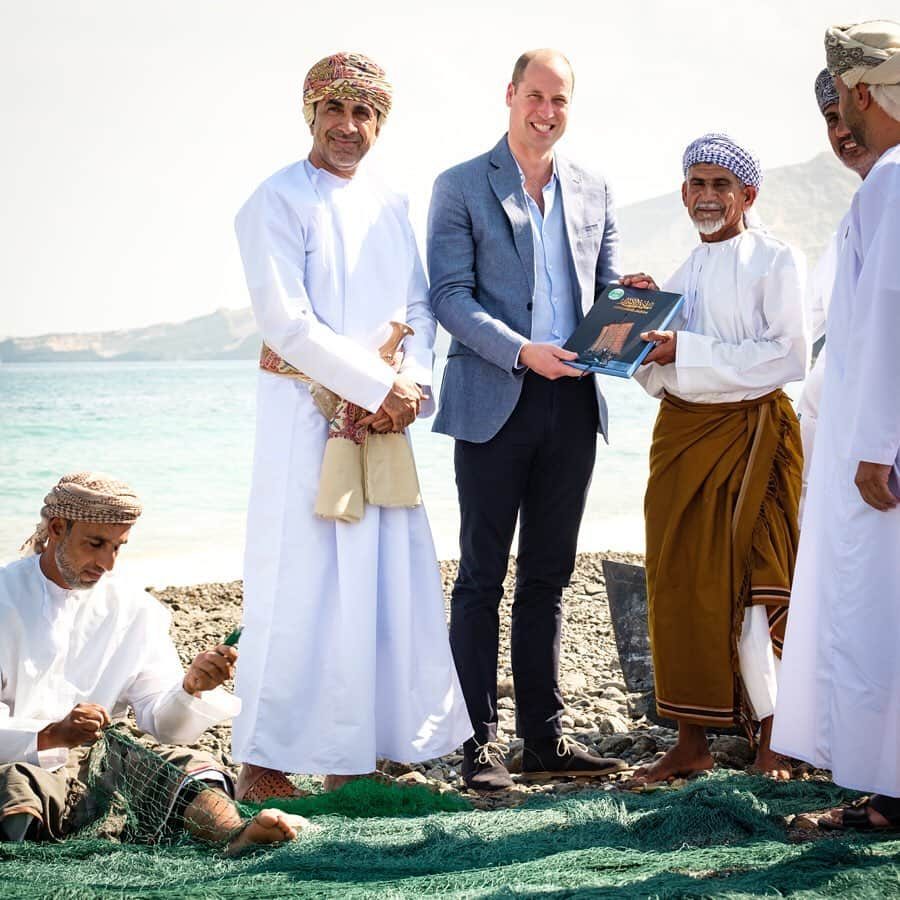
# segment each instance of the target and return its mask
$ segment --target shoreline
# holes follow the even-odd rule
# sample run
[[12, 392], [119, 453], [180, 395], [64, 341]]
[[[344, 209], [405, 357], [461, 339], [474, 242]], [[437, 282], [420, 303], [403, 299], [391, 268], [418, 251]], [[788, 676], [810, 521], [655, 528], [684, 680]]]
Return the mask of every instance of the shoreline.
[[[179, 578], [164, 584], [148, 583], [146, 589], [155, 595], [164, 594], [167, 598], [170, 594], [183, 592], [188, 596], [193, 596], [197, 591], [208, 590], [242, 591], [242, 579], [239, 574], [230, 573], [235, 577], [195, 578], [185, 582]], [[579, 577], [580, 569], [599, 568], [602, 558], [643, 566], [645, 554], [641, 551], [629, 550], [608, 547], [603, 550], [579, 549], [576, 555], [576, 563], [572, 578], [573, 586]], [[139, 571], [151, 565], [155, 568], [171, 564], [176, 571], [182, 570], [179, 563], [183, 564], [196, 556], [172, 557], [153, 557], [127, 559], [121, 564], [122, 574], [134, 583], [145, 580], [135, 576], [135, 570]], [[454, 556], [437, 560], [445, 591], [445, 601], [448, 596], [458, 567], [459, 559]], [[515, 572], [515, 557], [510, 555], [508, 572], [504, 587], [508, 585]], [[14, 560], [0, 561], [0, 566]]]
[[[135, 534], [127, 556], [123, 554], [116, 566], [117, 576], [152, 591], [180, 590], [204, 586], [229, 585], [241, 581], [243, 564], [243, 536], [227, 538], [214, 549], [192, 547], [182, 552], [142, 553], [140, 534]], [[594, 522], [585, 517], [577, 557], [603, 556], [608, 554], [610, 558], [643, 560], [643, 552], [633, 548], [641, 543], [635, 539], [637, 517], [624, 517], [619, 525]], [[431, 525], [441, 570], [458, 562], [453, 553], [458, 551], [458, 519], [449, 527]], [[34, 528], [30, 526], [14, 529], [15, 539], [7, 542], [7, 547], [18, 546]], [[0, 567], [14, 562], [20, 557], [14, 550], [0, 556]], [[621, 540], [615, 540], [614, 532], [618, 532]], [[641, 515], [640, 522], [642, 532], [643, 520]]]

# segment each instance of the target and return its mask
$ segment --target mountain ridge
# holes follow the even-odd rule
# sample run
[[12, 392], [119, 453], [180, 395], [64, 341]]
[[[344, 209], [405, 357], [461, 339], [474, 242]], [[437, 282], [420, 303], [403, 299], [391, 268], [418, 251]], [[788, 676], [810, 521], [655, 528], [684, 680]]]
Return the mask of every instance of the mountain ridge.
[[[109, 362], [255, 359], [259, 352], [260, 339], [250, 307], [239, 309], [223, 309], [179, 323], [161, 323], [134, 329], [80, 333], [52, 333], [30, 337], [13, 337], [0, 340], [0, 363], [74, 362], [78, 361]], [[823, 251], [859, 183], [858, 178], [838, 162], [831, 152], [823, 152], [808, 161], [767, 171], [757, 205], [764, 224], [772, 233], [803, 251], [811, 265]], [[672, 273], [696, 245], [697, 236], [682, 205], [680, 190], [622, 207], [617, 213], [622, 242], [622, 272], [646, 271], [661, 282]], [[439, 329], [437, 352], [446, 352], [448, 337]]]

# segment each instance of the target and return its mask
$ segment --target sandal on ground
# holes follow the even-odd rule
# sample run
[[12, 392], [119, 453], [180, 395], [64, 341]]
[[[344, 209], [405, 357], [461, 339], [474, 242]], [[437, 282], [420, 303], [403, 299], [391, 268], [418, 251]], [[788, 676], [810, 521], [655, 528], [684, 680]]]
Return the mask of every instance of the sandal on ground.
[[263, 803], [273, 798], [277, 799], [294, 798], [308, 796], [310, 792], [300, 791], [283, 773], [270, 770], [261, 773], [246, 789], [237, 800], [250, 803]]
[[[869, 797], [863, 797], [841, 810], [840, 824], [826, 818], [819, 818], [818, 823], [819, 827], [832, 830], [854, 829], [858, 830], [883, 831], [900, 828], [900, 799], [876, 794]], [[887, 825], [876, 825], [871, 822], [868, 813], [869, 808], [885, 818]]]

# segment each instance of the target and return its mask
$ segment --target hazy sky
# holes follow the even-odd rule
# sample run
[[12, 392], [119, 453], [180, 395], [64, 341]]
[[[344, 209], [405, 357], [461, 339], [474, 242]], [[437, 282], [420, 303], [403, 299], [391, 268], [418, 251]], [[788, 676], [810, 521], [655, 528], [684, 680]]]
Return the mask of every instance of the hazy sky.
[[440, 170], [491, 148], [506, 128], [504, 94], [513, 62], [523, 49], [550, 44], [566, 52], [576, 69], [576, 88], [569, 128], [559, 148], [607, 175], [621, 205], [673, 190], [680, 182], [680, 156], [686, 142], [707, 130], [727, 130], [747, 141], [770, 168], [807, 159], [828, 146], [811, 87], [824, 61], [822, 38], [826, 25], [897, 15], [897, 3], [822, 0], [734, 2], [523, 2], [385, 3], [242, 0], [0, 0], [0, 170], [3, 174], [3, 201], [0, 205], [0, 336], [109, 329], [180, 320], [248, 302], [232, 230], [233, 215], [261, 179], [308, 152], [309, 137], [300, 112], [301, 81], [312, 62], [337, 49], [360, 49], [382, 63], [396, 87], [394, 112], [367, 162], [410, 195], [413, 218], [420, 235], [433, 179]]

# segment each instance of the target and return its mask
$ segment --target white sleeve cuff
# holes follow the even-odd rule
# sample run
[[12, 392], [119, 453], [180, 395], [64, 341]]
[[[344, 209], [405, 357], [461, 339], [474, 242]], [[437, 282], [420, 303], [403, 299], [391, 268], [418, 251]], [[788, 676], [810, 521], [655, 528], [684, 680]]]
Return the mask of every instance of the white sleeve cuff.
[[885, 443], [881, 444], [874, 442], [868, 444], [860, 442], [853, 445], [851, 457], [858, 465], [861, 461], [880, 465], [895, 466], [898, 455], [898, 447]]
[[519, 346], [517, 351], [512, 369], [513, 373], [519, 373], [525, 371], [528, 367], [523, 364], [520, 361], [521, 352], [529, 342], [523, 341]]
[[58, 749], [65, 754], [64, 763], [68, 757], [68, 750], [64, 748], [53, 748], [47, 751], [37, 751], [38, 733], [51, 724], [51, 720], [3, 717], [0, 721], [0, 764], [23, 762], [36, 766], [47, 768], [42, 762], [41, 754], [54, 752]]
[[163, 743], [178, 744], [187, 744], [194, 743], [204, 731], [210, 727], [235, 716], [241, 711], [241, 700], [220, 687], [203, 693], [198, 697], [191, 696], [179, 685], [161, 698], [154, 712], [155, 737]]
[[37, 766], [41, 767], [41, 761], [40, 754], [48, 751], [38, 751], [37, 746], [38, 733], [36, 732], [28, 736], [30, 737], [22, 755], [23, 761], [31, 765]]
[[677, 331], [675, 367], [679, 369], [686, 368], [710, 367], [713, 361], [712, 354], [713, 340], [707, 336], [685, 331]]
[[37, 765], [46, 770], [54, 771], [65, 766], [68, 761], [69, 753], [68, 748], [60, 747], [36, 751]]
[[195, 715], [201, 716], [210, 720], [211, 724], [215, 724], [238, 715], [241, 709], [241, 700], [220, 686], [210, 691], [203, 692], [200, 696], [195, 697], [188, 694], [182, 689], [177, 695]]

